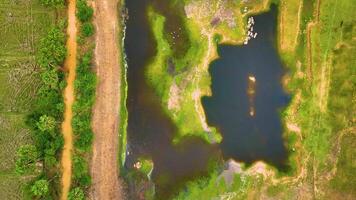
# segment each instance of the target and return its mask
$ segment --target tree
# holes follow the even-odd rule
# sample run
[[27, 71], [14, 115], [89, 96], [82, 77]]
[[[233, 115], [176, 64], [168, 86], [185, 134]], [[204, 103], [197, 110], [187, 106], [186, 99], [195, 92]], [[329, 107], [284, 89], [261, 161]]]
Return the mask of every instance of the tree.
[[84, 200], [85, 198], [85, 197], [84, 193], [82, 189], [78, 187], [77, 187], [73, 189], [72, 189], [68, 195], [68, 199], [71, 200]]
[[52, 89], [58, 89], [58, 85], [59, 79], [56, 69], [49, 69], [51, 70], [46, 70], [41, 73], [41, 79], [43, 83], [47, 86]]
[[37, 180], [33, 185], [31, 188], [31, 191], [33, 195], [38, 197], [42, 197], [48, 194], [49, 190], [49, 184], [47, 180], [43, 179], [39, 180]]
[[36, 163], [39, 157], [39, 154], [35, 146], [33, 145], [22, 145], [17, 151], [17, 158], [15, 166], [16, 173], [21, 174], [34, 172], [36, 165]]
[[67, 53], [65, 45], [66, 39], [66, 37], [64, 33], [58, 27], [54, 27], [47, 33], [46, 37], [41, 40], [39, 46], [39, 51], [37, 60], [41, 67], [47, 69], [51, 69], [51, 67], [57, 67], [61, 65], [62, 65]]
[[77, 1], [77, 14], [76, 14], [78, 18], [81, 22], [86, 22], [90, 21], [93, 15], [93, 9], [89, 6], [88, 6], [86, 1], [84, 0], [81, 0]]
[[52, 116], [42, 115], [39, 120], [36, 124], [38, 129], [42, 131], [43, 132], [48, 132], [53, 133], [56, 127], [56, 122], [55, 118], [51, 117]]

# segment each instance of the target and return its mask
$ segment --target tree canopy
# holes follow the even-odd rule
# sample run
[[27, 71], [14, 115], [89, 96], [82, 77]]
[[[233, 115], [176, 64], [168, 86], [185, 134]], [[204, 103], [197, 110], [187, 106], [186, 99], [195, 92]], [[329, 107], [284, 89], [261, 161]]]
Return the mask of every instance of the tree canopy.
[[31, 191], [34, 196], [42, 197], [48, 194], [49, 190], [49, 185], [48, 181], [44, 179], [39, 179], [41, 180], [37, 180], [33, 185], [32, 184]]
[[56, 119], [53, 117], [45, 115], [42, 115], [39, 119], [39, 120], [36, 124], [39, 130], [43, 132], [46, 132], [53, 133], [54, 129], [55, 131], [56, 125]]
[[88, 6], [86, 1], [84, 0], [80, 0], [78, 1], [77, 2], [77, 18], [82, 22], [86, 22], [90, 21], [92, 17], [94, 12], [93, 9], [89, 6]]
[[65, 48], [66, 37], [64, 33], [60, 28], [56, 27], [53, 27], [48, 33], [45, 38], [43, 38], [40, 42], [39, 46], [38, 61], [42, 68], [49, 69], [52, 67], [56, 67], [60, 66], [63, 62], [66, 56], [67, 52], [66, 47]]
[[33, 145], [23, 145], [25, 146], [21, 146], [17, 151], [17, 158], [15, 166], [16, 170], [16, 173], [21, 174], [34, 172], [36, 165], [37, 159], [39, 158], [39, 154], [35, 146]]

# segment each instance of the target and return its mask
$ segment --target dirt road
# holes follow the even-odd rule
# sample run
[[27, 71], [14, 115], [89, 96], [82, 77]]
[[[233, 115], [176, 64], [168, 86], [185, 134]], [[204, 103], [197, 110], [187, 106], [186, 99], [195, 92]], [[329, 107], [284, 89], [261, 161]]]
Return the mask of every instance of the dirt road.
[[62, 153], [61, 163], [62, 169], [62, 180], [61, 178], [62, 185], [62, 189], [61, 200], [66, 200], [69, 192], [71, 181], [72, 169], [71, 171], [72, 164], [72, 160], [71, 156], [73, 145], [73, 140], [72, 136], [73, 132], [71, 122], [72, 124], [72, 107], [75, 99], [74, 92], [74, 84], [75, 78], [77, 45], [76, 40], [77, 40], [76, 33], [77, 35], [76, 18], [76, 0], [70, 0], [68, 3], [68, 24], [67, 31], [68, 37], [67, 44], [68, 55], [65, 61], [65, 66], [64, 66], [68, 73], [66, 79], [67, 85], [63, 93], [64, 97], [65, 109], [64, 116], [64, 120], [62, 124], [62, 132], [64, 139], [64, 145]]
[[121, 56], [119, 51], [118, 36], [120, 29], [117, 4], [120, 2], [117, 0], [95, 0], [94, 5], [94, 22], [96, 29], [96, 44], [95, 55], [96, 71], [98, 82], [96, 93], [96, 98], [93, 110], [92, 127], [94, 132], [93, 151], [91, 165], [92, 186], [89, 194], [90, 199], [107, 200], [118, 200], [123, 199], [122, 188], [118, 176], [119, 172], [118, 167], [118, 139], [120, 96], [121, 69], [120, 64]]

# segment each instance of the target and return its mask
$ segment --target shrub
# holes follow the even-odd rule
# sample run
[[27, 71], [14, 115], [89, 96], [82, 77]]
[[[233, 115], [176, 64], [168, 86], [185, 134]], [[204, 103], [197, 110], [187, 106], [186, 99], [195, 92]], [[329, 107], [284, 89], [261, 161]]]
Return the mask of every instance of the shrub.
[[93, 35], [94, 33], [94, 27], [92, 23], [88, 22], [84, 23], [81, 26], [81, 34], [85, 37], [89, 37]]

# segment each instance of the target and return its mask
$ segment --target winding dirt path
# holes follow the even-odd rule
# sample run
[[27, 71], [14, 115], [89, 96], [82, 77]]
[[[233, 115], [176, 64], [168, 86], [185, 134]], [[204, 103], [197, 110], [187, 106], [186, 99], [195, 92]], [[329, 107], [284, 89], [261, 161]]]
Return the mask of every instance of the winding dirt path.
[[121, 55], [119, 51], [119, 37], [120, 26], [118, 12], [118, 6], [119, 0], [95, 0], [94, 5], [94, 21], [96, 29], [96, 47], [95, 52], [96, 72], [98, 80], [95, 103], [93, 109], [92, 126], [94, 134], [93, 149], [91, 164], [91, 174], [93, 183], [90, 192], [90, 199], [107, 200], [119, 200], [123, 198], [121, 186], [119, 180], [118, 157], [119, 114], [120, 100], [121, 66], [120, 68]]
[[68, 23], [67, 32], [68, 36], [67, 43], [67, 47], [68, 55], [65, 61], [65, 66], [64, 66], [68, 73], [66, 79], [67, 85], [63, 93], [64, 97], [65, 109], [64, 116], [64, 120], [62, 124], [62, 132], [64, 139], [64, 144], [61, 161], [62, 171], [62, 189], [61, 200], [66, 200], [69, 192], [71, 182], [72, 168], [71, 155], [73, 146], [72, 129], [71, 122], [72, 124], [72, 106], [74, 102], [75, 97], [74, 92], [74, 82], [76, 74], [75, 72], [76, 68], [76, 57], [77, 49], [76, 36], [77, 32], [76, 21], [76, 0], [68, 0]]

